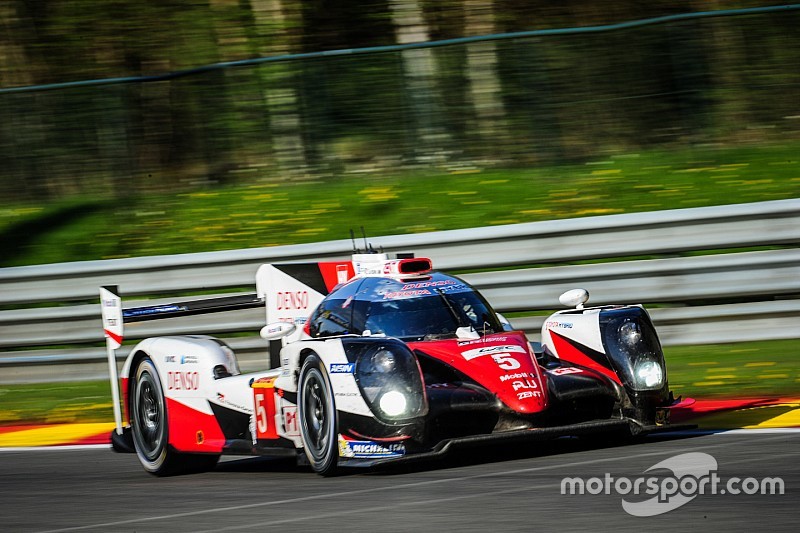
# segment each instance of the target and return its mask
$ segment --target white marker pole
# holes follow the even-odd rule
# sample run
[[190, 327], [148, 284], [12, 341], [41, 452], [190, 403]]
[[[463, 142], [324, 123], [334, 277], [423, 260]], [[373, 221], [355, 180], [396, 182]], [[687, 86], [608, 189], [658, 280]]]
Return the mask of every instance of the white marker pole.
[[115, 352], [121, 345], [123, 337], [123, 322], [121, 300], [116, 286], [105, 286], [100, 288], [100, 294], [103, 328], [106, 341], [113, 408], [117, 434], [122, 435], [122, 420], [120, 404], [119, 384]]

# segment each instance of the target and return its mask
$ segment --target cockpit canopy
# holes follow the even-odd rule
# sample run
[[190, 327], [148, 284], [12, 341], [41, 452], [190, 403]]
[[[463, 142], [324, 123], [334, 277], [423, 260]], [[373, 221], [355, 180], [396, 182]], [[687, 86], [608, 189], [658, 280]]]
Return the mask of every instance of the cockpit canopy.
[[460, 279], [440, 273], [433, 272], [423, 277], [406, 280], [378, 277], [356, 279], [332, 292], [313, 313], [309, 325], [309, 334], [313, 337], [323, 337], [348, 334], [367, 335], [383, 335], [409, 341], [455, 338], [458, 327], [471, 327], [481, 335], [502, 331], [503, 327], [491, 307], [477, 291]]

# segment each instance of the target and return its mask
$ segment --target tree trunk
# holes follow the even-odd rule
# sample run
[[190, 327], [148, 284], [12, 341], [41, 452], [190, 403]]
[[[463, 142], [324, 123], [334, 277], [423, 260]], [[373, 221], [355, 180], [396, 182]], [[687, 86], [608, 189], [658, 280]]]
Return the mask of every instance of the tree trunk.
[[[502, 89], [497, 70], [497, 51], [495, 42], [487, 41], [467, 44], [467, 78], [469, 82], [469, 95], [474, 110], [475, 124], [472, 130], [481, 146], [499, 145], [502, 139], [507, 139], [508, 129], [505, 110], [502, 99]], [[465, 36], [487, 35], [496, 33], [492, 0], [464, 0], [465, 22]], [[490, 150], [492, 154], [497, 154], [497, 150]]]
[[[439, 114], [435, 89], [436, 61], [431, 48], [408, 49], [401, 52], [414, 119], [413, 123], [415, 130], [413, 137], [419, 140], [414, 158], [418, 163], [441, 163], [447, 158], [446, 148], [448, 136], [437, 124]], [[404, 44], [429, 41], [429, 31], [424, 19], [421, 7], [417, 0], [391, 0], [390, 5], [395, 28], [397, 43]]]
[[[260, 75], [264, 81], [263, 98], [268, 112], [273, 154], [281, 175], [299, 179], [308, 177], [310, 169], [306, 157], [306, 150], [302, 133], [302, 121], [295, 81], [296, 77], [291, 64], [276, 63], [269, 66], [261, 67], [265, 71]], [[300, 9], [295, 3], [281, 0], [250, 0], [255, 20], [256, 32], [259, 38], [258, 53], [263, 56], [274, 56], [294, 53], [298, 47], [298, 39], [288, 29], [292, 26], [299, 27]]]

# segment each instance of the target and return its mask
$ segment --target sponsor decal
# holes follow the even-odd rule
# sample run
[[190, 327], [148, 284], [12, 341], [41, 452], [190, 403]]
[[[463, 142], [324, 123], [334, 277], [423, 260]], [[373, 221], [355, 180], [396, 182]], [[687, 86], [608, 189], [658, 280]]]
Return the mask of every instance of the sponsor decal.
[[284, 429], [287, 436], [299, 436], [300, 434], [297, 415], [297, 407], [295, 406], [286, 405], [281, 407], [284, 424]]
[[500, 381], [503, 382], [514, 379], [514, 380], [519, 379], [523, 379], [533, 377], [532, 375], [526, 372], [520, 373], [508, 374], [500, 376]]
[[392, 299], [409, 298], [419, 296], [423, 296], [432, 295], [433, 293], [425, 288], [420, 290], [405, 290], [390, 292], [388, 292], [383, 295], [384, 299]]
[[308, 309], [309, 303], [309, 296], [308, 291], [295, 291], [291, 292], [276, 292], [277, 310], [304, 310]]
[[489, 339], [483, 338], [470, 340], [458, 341], [457, 345], [460, 347], [463, 346], [479, 344], [486, 344], [488, 340], [495, 342], [503, 342], [507, 341], [507, 337], [501, 336], [495, 337], [493, 336]]
[[119, 297], [110, 290], [104, 287], [100, 287], [100, 295], [102, 303], [101, 312], [104, 335], [107, 340], [107, 346], [111, 349], [117, 349], [121, 347], [123, 336], [123, 312], [121, 308], [121, 301]]
[[332, 374], [343, 373], [351, 374], [355, 372], [354, 371], [355, 363], [331, 363], [330, 366], [330, 371]]
[[182, 358], [181, 359], [180, 363], [183, 364], [197, 364], [198, 362], [198, 356], [185, 355], [180, 357]]
[[403, 443], [380, 443], [369, 441], [358, 441], [348, 440], [339, 435], [339, 456], [349, 458], [376, 458], [397, 457], [405, 455], [405, 447]]
[[176, 361], [176, 357], [172, 355], [167, 355], [169, 356], [165, 356], [164, 361], [165, 359], [165, 363], [175, 363]]
[[242, 411], [249, 413], [252, 412], [250, 408], [237, 404], [226, 399], [225, 395], [221, 393], [217, 393], [217, 400], [221, 403], [236, 409]]
[[566, 322], [551, 321], [547, 321], [546, 324], [546, 328], [549, 329], [557, 328], [566, 329], [572, 329], [574, 324]]
[[262, 377], [255, 380], [251, 383], [251, 388], [271, 388], [274, 384], [274, 383], [277, 378], [273, 376], [269, 377]]
[[559, 368], [548, 370], [551, 374], [560, 375], [583, 373], [582, 369], [574, 367], [562, 367]]
[[456, 280], [441, 280], [437, 281], [428, 281], [408, 283], [404, 284], [401, 290], [405, 291], [415, 289], [420, 289], [432, 287], [443, 287], [448, 285], [452, 285], [456, 284]]
[[542, 393], [539, 391], [524, 391], [517, 394], [518, 400], [521, 400], [536, 397], [541, 397]]
[[372, 276], [381, 275], [383, 271], [383, 264], [370, 262], [354, 261], [353, 263], [354, 271], [356, 276]]
[[186, 306], [168, 305], [159, 306], [135, 309], [130, 309], [123, 312], [123, 317], [134, 317], [150, 315], [162, 313], [182, 311], [186, 310]]
[[349, 278], [348, 265], [346, 264], [336, 265], [336, 271], [338, 285], [347, 282]]
[[511, 384], [515, 392], [521, 389], [525, 390], [532, 389], [538, 389], [538, 386], [535, 380], [531, 379], [521, 380], [515, 381]]
[[185, 372], [169, 371], [167, 374], [167, 380], [168, 390], [199, 390], [199, 373], [195, 371], [191, 372]]
[[517, 345], [497, 345], [495, 346], [483, 347], [461, 352], [464, 359], [468, 361], [481, 356], [496, 354], [521, 353], [527, 353], [526, 349]]

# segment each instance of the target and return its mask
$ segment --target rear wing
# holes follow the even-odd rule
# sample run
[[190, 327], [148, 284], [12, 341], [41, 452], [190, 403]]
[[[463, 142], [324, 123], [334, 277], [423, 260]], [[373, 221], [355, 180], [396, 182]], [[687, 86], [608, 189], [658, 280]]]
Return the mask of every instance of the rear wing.
[[290, 342], [299, 338], [310, 314], [334, 287], [351, 279], [354, 275], [353, 263], [350, 261], [263, 265], [258, 270], [256, 277], [257, 293], [218, 297], [123, 309], [118, 286], [101, 286], [100, 291], [103, 329], [106, 342], [116, 430], [118, 434], [122, 434], [119, 383], [115, 351], [120, 348], [124, 339], [124, 324], [178, 317], [253, 308], [264, 306], [266, 311], [266, 322], [288, 322], [297, 325], [297, 331], [287, 338], [270, 343], [270, 363], [273, 368], [279, 366], [279, 353], [282, 342]]
[[120, 294], [117, 286], [101, 286], [100, 291], [103, 329], [106, 343], [116, 430], [117, 434], [122, 434], [122, 428], [119, 387], [115, 351], [121, 347], [124, 337], [124, 324], [130, 323], [193, 315], [259, 307], [264, 305], [264, 300], [256, 294], [249, 294], [221, 297], [123, 309]]

